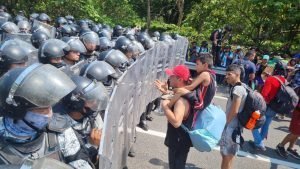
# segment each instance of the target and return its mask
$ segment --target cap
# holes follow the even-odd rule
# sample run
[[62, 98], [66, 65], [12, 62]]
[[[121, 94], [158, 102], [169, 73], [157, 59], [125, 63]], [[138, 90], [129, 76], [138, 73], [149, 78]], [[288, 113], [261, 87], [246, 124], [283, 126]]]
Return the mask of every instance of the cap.
[[184, 65], [179, 65], [177, 66], [176, 66], [172, 69], [165, 69], [166, 74], [170, 76], [174, 75], [178, 77], [183, 79], [184, 81], [188, 81], [190, 76], [190, 72], [188, 68]]
[[237, 46], [236, 49], [241, 49], [241, 46]]
[[263, 59], [268, 60], [269, 60], [269, 55], [263, 55]]

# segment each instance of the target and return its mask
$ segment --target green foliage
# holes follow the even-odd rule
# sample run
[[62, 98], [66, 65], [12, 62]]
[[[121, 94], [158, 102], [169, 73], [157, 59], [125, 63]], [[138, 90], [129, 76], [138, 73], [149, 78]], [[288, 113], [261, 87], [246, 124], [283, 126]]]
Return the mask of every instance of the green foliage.
[[[300, 4], [298, 0], [217, 0], [185, 0], [183, 21], [181, 26], [175, 26], [178, 22], [179, 11], [176, 4], [177, 0], [151, 0], [151, 30], [157, 30], [178, 33], [189, 38], [192, 41], [197, 41], [208, 40], [210, 35], [213, 30], [220, 28], [227, 24], [233, 26], [233, 37], [230, 43], [248, 46], [255, 46], [272, 50], [278, 50], [284, 45], [289, 44], [293, 50], [299, 50], [300, 38]], [[147, 0], [18, 0], [12, 11], [15, 13], [20, 10], [24, 10], [28, 15], [33, 12], [44, 12], [50, 15], [54, 19], [58, 16], [64, 16], [70, 14], [77, 18], [89, 18], [96, 22], [105, 23], [111, 25], [120, 24], [124, 26], [136, 26], [145, 27], [147, 15]]]

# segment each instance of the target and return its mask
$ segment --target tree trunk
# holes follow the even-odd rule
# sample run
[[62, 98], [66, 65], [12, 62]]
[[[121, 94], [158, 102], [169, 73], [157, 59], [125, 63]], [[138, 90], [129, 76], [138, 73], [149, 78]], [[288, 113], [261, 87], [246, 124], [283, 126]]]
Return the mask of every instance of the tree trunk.
[[179, 10], [179, 15], [177, 25], [180, 26], [181, 26], [183, 18], [184, 4], [184, 0], [177, 0], [176, 2], [178, 10]]
[[149, 31], [151, 24], [151, 0], [147, 0], [147, 28]]

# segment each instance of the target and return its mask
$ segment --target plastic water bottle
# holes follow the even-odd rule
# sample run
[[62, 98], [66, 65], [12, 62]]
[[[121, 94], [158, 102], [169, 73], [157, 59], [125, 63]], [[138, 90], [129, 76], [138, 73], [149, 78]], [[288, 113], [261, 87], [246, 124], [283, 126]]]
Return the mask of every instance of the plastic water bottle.
[[255, 126], [257, 121], [260, 117], [260, 112], [258, 111], [254, 111], [251, 116], [251, 117], [245, 127], [248, 129], [252, 130], [252, 128], [253, 130]]

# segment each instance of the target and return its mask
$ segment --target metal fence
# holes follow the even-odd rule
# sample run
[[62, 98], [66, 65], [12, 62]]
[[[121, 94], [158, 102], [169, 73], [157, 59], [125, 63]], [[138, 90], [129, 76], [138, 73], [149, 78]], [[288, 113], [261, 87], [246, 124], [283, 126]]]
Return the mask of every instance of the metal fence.
[[126, 166], [127, 162], [127, 155], [132, 144], [133, 144], [136, 135], [135, 128], [139, 121], [141, 115], [145, 110], [147, 104], [157, 98], [160, 94], [154, 87], [153, 83], [155, 79], [166, 80], [167, 78], [163, 70], [168, 67], [172, 67], [179, 64], [184, 64], [188, 43], [187, 39], [179, 36], [179, 39], [169, 43], [163, 42], [159, 42], [151, 49], [140, 55], [136, 62], [126, 71], [118, 81], [116, 87], [115, 87], [106, 111], [104, 121], [104, 127], [103, 129], [99, 152], [100, 157], [99, 160], [99, 169], [120, 169]]

